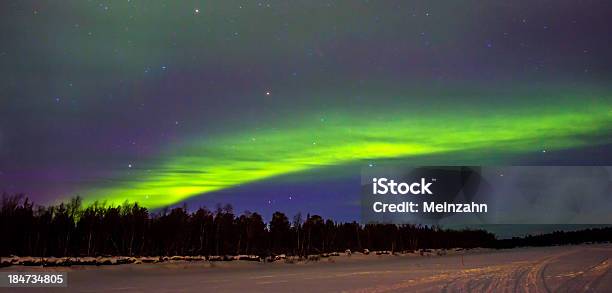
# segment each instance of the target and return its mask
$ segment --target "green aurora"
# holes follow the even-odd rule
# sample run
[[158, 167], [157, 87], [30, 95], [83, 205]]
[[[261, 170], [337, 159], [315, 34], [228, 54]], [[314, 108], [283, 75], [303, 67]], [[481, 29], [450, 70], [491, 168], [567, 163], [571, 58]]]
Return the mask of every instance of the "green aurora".
[[334, 166], [363, 163], [372, 160], [405, 159], [448, 154], [481, 153], [483, 160], [498, 153], [511, 154], [522, 154], [609, 143], [612, 118], [610, 98], [596, 100], [576, 99], [572, 101], [509, 107], [480, 107], [470, 110], [465, 107], [445, 105], [433, 110], [395, 108], [377, 109], [375, 114], [363, 111], [337, 111], [332, 115], [303, 115], [299, 118], [272, 123], [277, 126], [239, 131], [202, 139], [195, 139], [173, 147], [158, 157], [149, 170], [133, 169], [117, 175], [116, 179], [97, 187], [82, 190], [86, 204], [99, 201], [115, 205], [126, 201], [139, 203], [151, 209], [178, 203], [191, 197], [279, 176]]

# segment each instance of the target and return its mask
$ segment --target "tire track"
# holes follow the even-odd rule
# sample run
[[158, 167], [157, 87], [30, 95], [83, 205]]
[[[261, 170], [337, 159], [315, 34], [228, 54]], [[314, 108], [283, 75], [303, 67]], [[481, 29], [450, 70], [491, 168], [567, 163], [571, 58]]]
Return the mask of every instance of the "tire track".
[[[608, 289], [605, 279], [610, 273], [611, 262], [610, 255], [601, 253], [605, 251], [612, 254], [612, 250], [599, 248], [594, 250], [576, 247], [567, 247], [549, 251], [543, 250], [543, 254], [536, 252], [528, 254], [524, 257], [507, 263], [499, 264], [484, 264], [478, 267], [468, 268], [458, 267], [446, 269], [441, 271], [431, 270], [429, 275], [408, 280], [402, 279], [358, 290], [362, 292], [418, 292], [534, 292], [538, 293], [563, 292], [594, 292]], [[580, 272], [570, 271], [587, 264], [589, 267]], [[599, 259], [591, 257], [599, 255]]]
[[548, 266], [555, 261], [559, 260], [562, 257], [566, 257], [569, 255], [579, 252], [578, 250], [570, 249], [572, 250], [565, 251], [552, 255], [543, 258], [537, 261], [529, 267], [527, 273], [522, 282], [517, 279], [518, 285], [523, 285], [514, 287], [524, 292], [548, 293], [552, 292], [549, 287], [546, 281], [545, 271]]
[[605, 259], [583, 271], [579, 272], [563, 283], [559, 287], [555, 292], [573, 292], [580, 291], [585, 292], [595, 290], [600, 280], [609, 272], [610, 268], [610, 262], [608, 258]]

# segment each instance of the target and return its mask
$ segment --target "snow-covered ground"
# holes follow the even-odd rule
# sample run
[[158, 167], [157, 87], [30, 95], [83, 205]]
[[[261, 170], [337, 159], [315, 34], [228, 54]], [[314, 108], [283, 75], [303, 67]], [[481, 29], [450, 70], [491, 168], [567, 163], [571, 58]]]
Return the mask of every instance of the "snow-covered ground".
[[[533, 248], [522, 248], [507, 250], [481, 250], [443, 255], [431, 254], [423, 256], [416, 254], [390, 255], [373, 253], [366, 255], [354, 253], [350, 256], [342, 254], [307, 262], [293, 262], [279, 261], [272, 263], [245, 261], [217, 262], [201, 261], [171, 261], [159, 263], [128, 264], [115, 266], [78, 266], [45, 268], [39, 267], [17, 266], [5, 267], [1, 271], [68, 271], [68, 290], [83, 292], [183, 292], [187, 291], [200, 292], [336, 292], [340, 291], [357, 292], [412, 292], [416, 291], [477, 292], [612, 292], [612, 273], [610, 269], [612, 254], [612, 244]], [[56, 288], [45, 292], [66, 292], [66, 288]]]

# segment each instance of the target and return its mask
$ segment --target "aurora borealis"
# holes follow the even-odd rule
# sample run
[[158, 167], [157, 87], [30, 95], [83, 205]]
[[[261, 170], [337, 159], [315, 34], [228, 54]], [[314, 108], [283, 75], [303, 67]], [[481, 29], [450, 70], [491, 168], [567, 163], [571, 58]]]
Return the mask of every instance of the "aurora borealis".
[[214, 138], [211, 143], [195, 141], [180, 149], [155, 168], [157, 172], [152, 175], [146, 174], [127, 184], [117, 184], [110, 188], [93, 192], [93, 199], [105, 200], [113, 204], [120, 204], [124, 201], [138, 202], [151, 207], [160, 207], [174, 204], [189, 197], [290, 173], [359, 161], [398, 158], [453, 152], [478, 151], [490, 149], [501, 150], [506, 153], [519, 153], [540, 147], [543, 152], [584, 145], [584, 137], [609, 132], [612, 119], [611, 104], [589, 106], [564, 105], [558, 109], [538, 108], [538, 112], [521, 110], [482, 114], [477, 117], [468, 117], [430, 113], [403, 113], [383, 112], [380, 121], [363, 119], [362, 114], [340, 115], [319, 119], [315, 117], [291, 127], [283, 127], [238, 133], [232, 136]]
[[[612, 102], [611, 3], [567, 1], [532, 3], [420, 1], [324, 1], [296, 2], [270, 1], [131, 1], [6, 1], [0, 4], [0, 75], [0, 192], [25, 192], [38, 203], [54, 203], [79, 194], [87, 204], [97, 200], [118, 205], [127, 199], [155, 209], [188, 201], [191, 206], [230, 202], [240, 210], [317, 212], [342, 219], [356, 218], [360, 168], [391, 161], [436, 164], [494, 164], [611, 165]], [[352, 209], [341, 214], [331, 214], [340, 207]]]

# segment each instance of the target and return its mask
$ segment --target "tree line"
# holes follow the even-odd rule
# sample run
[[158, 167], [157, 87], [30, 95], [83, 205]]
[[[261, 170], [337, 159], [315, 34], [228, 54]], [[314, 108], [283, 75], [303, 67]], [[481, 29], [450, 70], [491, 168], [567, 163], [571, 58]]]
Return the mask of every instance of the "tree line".
[[503, 239], [496, 241], [495, 246], [497, 248], [508, 248], [528, 246], [542, 246], [565, 245], [573, 245], [585, 243], [600, 243], [612, 241], [612, 227], [603, 227], [601, 228], [590, 228], [574, 231], [557, 231], [550, 233], [535, 235], [528, 235], [524, 237], [514, 237], [510, 239]]
[[[282, 254], [303, 255], [349, 250], [358, 251], [365, 250], [411, 251], [422, 249], [490, 247], [508, 247], [513, 245], [531, 243], [507, 242], [500, 242], [493, 234], [483, 230], [451, 230], [419, 225], [370, 224], [364, 225], [355, 222], [341, 223], [315, 215], [295, 215], [291, 219], [281, 212], [275, 212], [267, 224], [259, 213], [247, 212], [236, 215], [230, 205], [218, 206], [213, 210], [202, 207], [190, 213], [186, 207], [166, 208], [154, 213], [136, 203], [127, 203], [117, 206], [109, 206], [98, 203], [83, 207], [80, 197], [73, 198], [69, 202], [51, 206], [36, 206], [25, 196], [3, 194], [0, 210], [0, 224], [2, 239], [0, 243], [0, 255], [41, 256], [90, 256], [113, 255], [138, 256], [205, 255], [229, 255], [250, 254], [265, 256]], [[611, 240], [611, 229], [598, 233]]]

